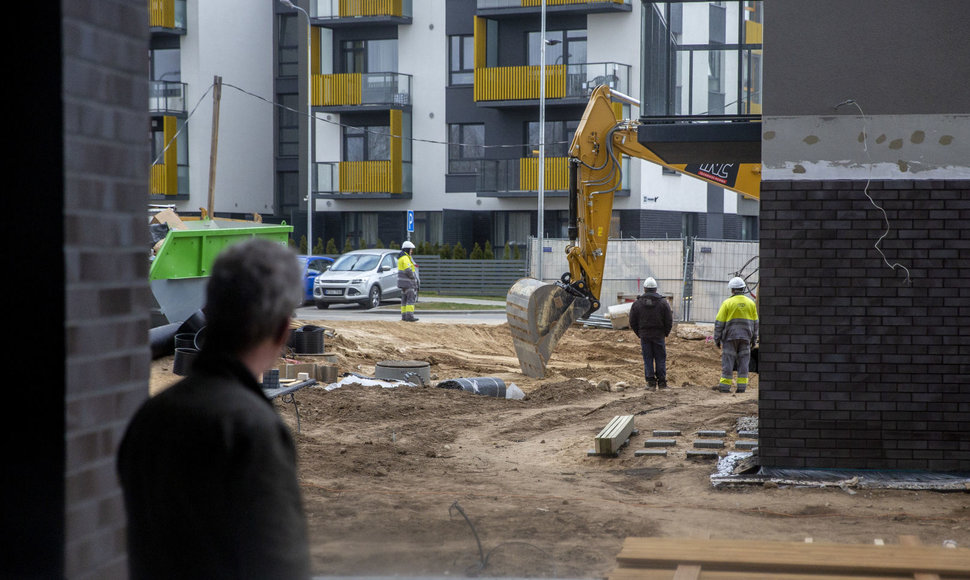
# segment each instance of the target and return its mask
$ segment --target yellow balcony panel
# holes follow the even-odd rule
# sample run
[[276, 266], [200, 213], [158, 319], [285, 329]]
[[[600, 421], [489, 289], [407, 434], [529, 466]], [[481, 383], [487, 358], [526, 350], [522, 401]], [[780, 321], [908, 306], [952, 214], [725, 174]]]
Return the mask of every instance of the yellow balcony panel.
[[339, 5], [339, 17], [344, 18], [383, 16], [395, 16], [400, 17], [405, 16], [402, 0], [340, 0]]
[[177, 187], [175, 183], [170, 183], [170, 178], [165, 164], [156, 164], [151, 167], [150, 178], [150, 194], [155, 195], [171, 195], [177, 193]]
[[[544, 190], [551, 191], [568, 190], [568, 157], [546, 157], [545, 164]], [[538, 191], [539, 157], [521, 158], [519, 162], [519, 189], [525, 191]]]
[[174, 0], [149, 0], [149, 4], [150, 26], [162, 28], [174, 28], [175, 24], [175, 19]]
[[[549, 6], [568, 5], [585, 4], [600, 4], [604, 3], [611, 4], [626, 4], [627, 0], [546, 0], [546, 5]], [[521, 0], [521, 6], [526, 7], [541, 7], [541, 0]]]
[[312, 102], [314, 106], [326, 106], [359, 105], [361, 101], [361, 74], [347, 74], [313, 75], [313, 83]]
[[744, 40], [746, 44], [763, 44], [763, 23], [747, 20], [744, 22], [745, 26], [745, 36]]
[[[474, 101], [518, 100], [535, 100], [540, 98], [540, 66], [516, 66], [512, 67], [475, 68]], [[546, 76], [545, 97], [552, 99], [566, 97], [566, 65], [546, 65]]]
[[373, 161], [339, 162], [339, 193], [372, 193], [376, 192], [401, 193], [400, 180], [396, 179], [393, 165], [391, 161]]

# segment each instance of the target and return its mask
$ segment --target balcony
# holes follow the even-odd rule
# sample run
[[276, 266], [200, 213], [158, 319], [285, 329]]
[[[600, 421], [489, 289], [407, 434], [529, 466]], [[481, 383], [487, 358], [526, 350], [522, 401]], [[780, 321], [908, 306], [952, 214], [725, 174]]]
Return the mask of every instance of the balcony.
[[[539, 159], [534, 157], [515, 159], [483, 160], [477, 175], [476, 190], [480, 197], [536, 197], [538, 190]], [[546, 157], [545, 162], [544, 192], [548, 197], [565, 197], [568, 192], [568, 157]], [[628, 158], [624, 157], [622, 165], [620, 190], [614, 193], [619, 196], [629, 195], [629, 167]]]
[[186, 0], [149, 0], [149, 5], [150, 27], [153, 32], [166, 32], [184, 35], [186, 30]]
[[402, 109], [411, 106], [411, 75], [396, 73], [352, 73], [346, 74], [313, 75], [312, 102], [314, 107], [323, 107], [332, 112], [353, 111], [362, 105], [379, 109]]
[[412, 20], [412, 0], [316, 0], [311, 6], [310, 15], [320, 24], [327, 27], [384, 24], [410, 24]]
[[[585, 104], [593, 90], [600, 85], [605, 84], [627, 95], [631, 66], [617, 63], [584, 63], [565, 65], [546, 65], [546, 96], [547, 104]], [[540, 66], [475, 68], [474, 100], [485, 106], [534, 106], [538, 104], [540, 88]]]
[[[558, 14], [585, 14], [607, 12], [632, 12], [631, 0], [546, 0], [547, 12]], [[477, 15], [499, 17], [505, 16], [510, 17], [526, 14], [537, 14], [541, 12], [541, 0], [477, 0]]]
[[151, 114], [176, 115], [186, 113], [185, 95], [186, 89], [186, 84], [181, 82], [159, 81], [150, 81], [150, 95], [149, 110]]
[[377, 161], [353, 161], [316, 163], [316, 176], [314, 192], [319, 197], [336, 199], [359, 198], [394, 198], [409, 199], [411, 195], [411, 163], [386, 160]]

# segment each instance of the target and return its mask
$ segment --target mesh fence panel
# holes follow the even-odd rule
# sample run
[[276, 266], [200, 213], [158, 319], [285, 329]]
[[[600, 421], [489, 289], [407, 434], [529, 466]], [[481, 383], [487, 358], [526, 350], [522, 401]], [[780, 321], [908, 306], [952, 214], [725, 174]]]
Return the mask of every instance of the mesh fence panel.
[[693, 259], [691, 284], [692, 292], [688, 314], [690, 320], [696, 322], [713, 322], [721, 302], [730, 295], [726, 282], [736, 275], [745, 279], [748, 283], [748, 288], [756, 292], [759, 279], [758, 270], [758, 242], [726, 240], [706, 240], [694, 239], [691, 254]]

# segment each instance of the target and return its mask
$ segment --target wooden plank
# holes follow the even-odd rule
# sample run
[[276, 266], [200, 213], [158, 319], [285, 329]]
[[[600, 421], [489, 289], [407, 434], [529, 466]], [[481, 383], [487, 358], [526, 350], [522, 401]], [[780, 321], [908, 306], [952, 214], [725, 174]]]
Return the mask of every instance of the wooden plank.
[[[909, 546], [918, 546], [922, 544], [917, 537], [912, 535], [902, 535], [899, 537], [900, 545]], [[918, 571], [914, 571], [913, 576], [914, 580], [940, 580], [940, 576], [937, 574]]]
[[594, 449], [597, 454], [615, 454], [618, 450], [632, 434], [634, 417], [633, 415], [626, 415], [622, 416], [615, 416], [607, 426], [598, 434], [594, 440]]
[[688, 565], [682, 564], [677, 567], [672, 580], [698, 580], [701, 573], [701, 566], [697, 565]]
[[[698, 580], [848, 580], [842, 575], [803, 573], [747, 572], [735, 572], [713, 571], [702, 569]], [[607, 576], [608, 580], [673, 580], [677, 571], [670, 569], [617, 568]], [[850, 580], [910, 580], [913, 575], [877, 575], [853, 575]]]
[[966, 574], [970, 567], [970, 549], [899, 545], [887, 546], [786, 542], [719, 540], [699, 540], [687, 538], [627, 538], [616, 560], [621, 567], [674, 567], [682, 563], [699, 564], [706, 570], [775, 572], [780, 573], [845, 573], [878, 575], [922, 572], [946, 575]]

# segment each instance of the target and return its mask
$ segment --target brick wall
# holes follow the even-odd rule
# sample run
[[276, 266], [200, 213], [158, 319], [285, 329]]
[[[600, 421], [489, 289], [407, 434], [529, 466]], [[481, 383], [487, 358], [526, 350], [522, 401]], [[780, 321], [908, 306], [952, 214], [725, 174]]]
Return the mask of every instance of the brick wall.
[[890, 264], [898, 263], [909, 269], [910, 285], [902, 268], [890, 269], [873, 246], [887, 229], [881, 212], [866, 199], [866, 181], [767, 181], [762, 183], [760, 257], [761, 270], [760, 305], [762, 335], [760, 354], [760, 456], [764, 466], [830, 468], [970, 470], [970, 193], [970, 181], [872, 181], [867, 193], [885, 209], [891, 229], [880, 244]]
[[147, 202], [149, 160], [147, 133], [148, 75], [146, 53], [148, 46], [147, 3], [84, 0], [63, 3], [64, 212], [63, 218], [66, 315], [64, 322], [66, 361], [63, 415], [66, 456], [62, 478], [65, 491], [64, 572], [68, 578], [126, 578], [124, 508], [116, 476], [115, 455], [123, 431], [135, 409], [147, 397], [150, 357], [148, 342], [149, 320]]

